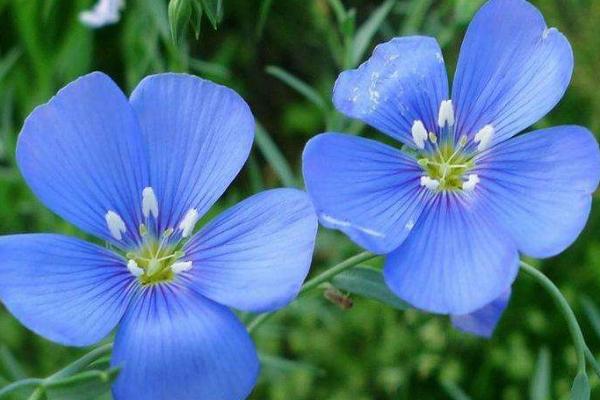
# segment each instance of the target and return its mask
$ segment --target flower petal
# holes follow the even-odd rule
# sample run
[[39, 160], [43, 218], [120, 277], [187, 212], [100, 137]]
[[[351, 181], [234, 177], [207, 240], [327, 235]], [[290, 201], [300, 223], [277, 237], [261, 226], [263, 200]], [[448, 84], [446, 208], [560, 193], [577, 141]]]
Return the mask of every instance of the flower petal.
[[481, 192], [487, 205], [511, 235], [520, 251], [532, 257], [548, 257], [560, 253], [574, 241], [583, 229], [590, 212], [592, 192], [596, 190], [600, 177], [600, 154], [596, 140], [587, 129], [575, 126], [563, 126], [540, 130], [516, 137], [494, 147], [477, 161]]
[[469, 314], [461, 315], [451, 315], [451, 322], [456, 329], [479, 336], [490, 338], [492, 335], [500, 319], [510, 300], [511, 290], [509, 289], [499, 297], [485, 306]]
[[255, 312], [272, 311], [287, 304], [295, 298], [309, 270], [311, 262], [317, 228], [317, 219], [307, 193], [293, 189], [274, 189], [248, 198], [219, 216], [192, 238], [185, 248], [186, 260], [191, 260], [194, 266], [190, 273], [193, 287], [207, 297], [219, 303], [242, 310]]
[[411, 128], [415, 120], [422, 120], [428, 132], [438, 132], [437, 120], [441, 101], [448, 99], [448, 80], [440, 47], [434, 38], [418, 36], [393, 39], [376, 47], [371, 58], [356, 69], [342, 72], [336, 82], [333, 95], [333, 102], [338, 110], [350, 117], [358, 119], [410, 146], [415, 146], [411, 136]]
[[142, 293], [126, 313], [117, 335], [111, 365], [123, 367], [113, 387], [114, 400], [196, 400], [200, 399], [223, 400], [241, 400], [247, 397], [255, 384], [259, 369], [258, 358], [253, 344], [245, 328], [228, 309], [214, 303], [189, 289], [167, 285], [156, 285]]
[[489, 0], [478, 12], [468, 28], [460, 53], [453, 88], [453, 100], [456, 108], [457, 132], [472, 137], [488, 123], [494, 127], [493, 143], [498, 143], [520, 132], [540, 119], [556, 105], [563, 95], [569, 83], [573, 68], [573, 55], [569, 42], [556, 28], [548, 28], [541, 13], [526, 0]]
[[30, 234], [0, 237], [0, 298], [11, 313], [27, 327], [42, 336], [64, 345], [85, 346], [95, 343], [107, 335], [116, 325], [124, 313], [129, 301], [134, 281], [120, 258], [111, 252], [87, 242], [61, 235], [43, 234]]
[[254, 120], [248, 106], [240, 96], [231, 89], [190, 75], [168, 73], [146, 77], [131, 94], [131, 103], [139, 118], [143, 133], [149, 147], [152, 186], [156, 194], [160, 209], [158, 229], [175, 228], [190, 209], [195, 209], [201, 217], [221, 195], [238, 173], [248, 156], [254, 136]]
[[303, 156], [303, 172], [308, 192], [311, 196], [322, 224], [327, 227], [341, 230], [359, 245], [373, 252], [382, 254], [390, 252], [399, 246], [412, 230], [431, 192], [421, 187], [420, 182], [421, 169], [414, 159], [396, 149], [372, 140], [334, 133], [326, 133], [311, 139], [306, 146]]
[[510, 287], [518, 272], [518, 255], [515, 246], [507, 232], [503, 230], [478, 198], [450, 192], [442, 192], [432, 200], [417, 223], [414, 230], [401, 246], [386, 258], [384, 276], [387, 284], [399, 297], [416, 307], [431, 312], [449, 314], [468, 314], [484, 306], [499, 296]]
[[[138, 227], [141, 220], [141, 196], [143, 188], [147, 185], [147, 163], [139, 127], [127, 99], [110, 78], [97, 72], [82, 77], [63, 88], [47, 103], [36, 108], [26, 120], [17, 144], [17, 163], [27, 183], [44, 204], [59, 215], [85, 231], [123, 247], [130, 246], [138, 240]], [[126, 229], [122, 241], [116, 240], [107, 226], [106, 215], [109, 210], [116, 212], [124, 221]]]

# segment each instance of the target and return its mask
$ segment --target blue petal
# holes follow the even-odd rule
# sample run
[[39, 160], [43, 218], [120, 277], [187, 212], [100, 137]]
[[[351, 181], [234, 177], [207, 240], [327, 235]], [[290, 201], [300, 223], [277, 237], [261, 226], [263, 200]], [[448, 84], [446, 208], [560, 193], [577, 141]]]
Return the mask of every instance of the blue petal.
[[123, 367], [113, 387], [114, 400], [197, 400], [201, 399], [220, 400], [241, 400], [247, 397], [255, 384], [259, 370], [258, 358], [253, 344], [244, 327], [228, 309], [214, 303], [189, 289], [173, 286], [160, 285], [149, 288], [141, 294], [126, 313], [117, 335], [111, 365]]
[[186, 260], [192, 260], [194, 267], [190, 273], [193, 287], [207, 297], [217, 302], [246, 311], [261, 312], [274, 310], [287, 304], [295, 298], [309, 270], [311, 262], [317, 228], [317, 219], [307, 193], [293, 189], [277, 189], [267, 191], [249, 198], [220, 215], [192, 238], [185, 248]]
[[499, 296], [510, 287], [518, 272], [518, 256], [516, 248], [510, 237], [495, 220], [483, 201], [475, 196], [443, 191], [434, 198], [420, 217], [414, 230], [401, 246], [386, 258], [384, 273], [386, 283], [399, 297], [416, 307], [431, 312], [449, 314], [467, 314], [484, 306]]
[[146, 77], [134, 91], [130, 101], [139, 119], [149, 150], [151, 169], [151, 182], [159, 203], [159, 229], [174, 228], [179, 224], [187, 211], [195, 207], [200, 215], [204, 214], [221, 195], [241, 169], [250, 151], [254, 135], [254, 120], [248, 106], [240, 96], [231, 89], [190, 75], [168, 73]]
[[411, 127], [415, 120], [421, 120], [429, 132], [438, 132], [437, 119], [441, 101], [448, 99], [448, 82], [443, 58], [437, 40], [429, 37], [414, 36], [397, 38], [377, 46], [370, 59], [361, 65], [358, 69], [345, 71], [337, 79], [334, 90], [333, 101], [338, 110], [350, 117], [359, 119], [379, 130], [409, 145], [414, 146], [411, 135]]
[[573, 55], [569, 42], [556, 28], [547, 28], [543, 17], [535, 7], [525, 0], [491, 0], [485, 4], [475, 16], [468, 29], [460, 53], [452, 93], [456, 114], [456, 128], [458, 133], [473, 137], [484, 125], [491, 124], [495, 130], [494, 143], [500, 142], [520, 132], [540, 119], [556, 105], [563, 95], [569, 83], [573, 68]]
[[115, 326], [125, 312], [133, 286], [133, 279], [121, 259], [111, 252], [95, 245], [62, 235], [36, 234], [34, 235], [17, 235], [0, 237], [0, 298], [10, 312], [27, 327], [42, 336], [64, 345], [85, 346], [95, 343], [107, 335]]
[[398, 247], [410, 233], [417, 220], [431, 192], [420, 186], [420, 176], [423, 172], [414, 159], [393, 148], [375, 141], [348, 135], [326, 133], [315, 137], [308, 142], [303, 155], [303, 171], [307, 189], [312, 198], [321, 222], [324, 226], [341, 230], [359, 245], [373, 252], [381, 254], [387, 253]]
[[532, 257], [548, 257], [562, 252], [577, 238], [586, 223], [590, 210], [592, 193], [596, 190], [600, 177], [600, 155], [598, 144], [592, 134], [584, 128], [575, 126], [563, 126], [536, 131], [514, 138], [494, 147], [477, 161], [480, 180], [478, 187], [483, 194], [486, 203], [515, 241], [520, 251]]
[[[141, 210], [142, 189], [147, 185], [147, 166], [141, 134], [134, 114], [126, 98], [110, 78], [97, 72], [79, 78], [62, 89], [47, 103], [36, 108], [26, 120], [17, 144], [17, 161], [22, 174], [33, 191], [50, 209], [85, 231], [121, 246], [129, 246], [137, 241]], [[124, 221], [127, 229], [120, 244], [111, 235], [104, 217], [109, 210], [117, 212]]]
[[512, 290], [509, 289], [499, 297], [485, 306], [469, 314], [461, 315], [451, 315], [451, 321], [453, 326], [461, 331], [488, 338], [491, 337], [502, 315], [508, 304]]

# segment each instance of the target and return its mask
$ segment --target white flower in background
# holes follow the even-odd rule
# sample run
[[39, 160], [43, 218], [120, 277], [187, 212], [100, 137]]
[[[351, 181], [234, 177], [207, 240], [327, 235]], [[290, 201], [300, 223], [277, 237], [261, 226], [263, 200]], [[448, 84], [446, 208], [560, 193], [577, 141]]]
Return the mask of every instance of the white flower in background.
[[120, 12], [125, 4], [125, 0], [99, 0], [93, 8], [80, 13], [79, 18], [83, 24], [93, 28], [97, 28], [118, 22], [120, 18]]

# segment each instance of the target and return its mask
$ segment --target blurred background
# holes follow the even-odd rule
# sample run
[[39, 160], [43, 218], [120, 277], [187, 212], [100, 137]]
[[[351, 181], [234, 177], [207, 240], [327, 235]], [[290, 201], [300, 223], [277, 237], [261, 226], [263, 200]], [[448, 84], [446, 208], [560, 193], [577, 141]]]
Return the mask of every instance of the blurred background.
[[[336, 76], [344, 69], [353, 68], [368, 57], [374, 45], [395, 36], [419, 33], [434, 36], [440, 41], [451, 76], [465, 28], [482, 0], [399, 0], [395, 1], [305, 0], [225, 0], [222, 17], [215, 31], [208, 17], [203, 19], [197, 39], [192, 26], [184, 26], [175, 42], [171, 35], [166, 0], [126, 0], [120, 22], [95, 30], [82, 25], [77, 15], [94, 4], [92, 0], [0, 0], [0, 233], [57, 232], [80, 236], [78, 231], [44, 208], [24, 184], [14, 161], [15, 142], [23, 120], [35, 106], [47, 101], [59, 88], [82, 74], [95, 70], [106, 71], [128, 94], [145, 75], [165, 71], [186, 71], [233, 87], [248, 101], [259, 124], [254, 150], [245, 168], [215, 209], [214, 213], [260, 190], [281, 186], [302, 187], [300, 163], [304, 143], [317, 133], [329, 130], [381, 137], [362, 125], [346, 119], [332, 109], [331, 92]], [[561, 399], [566, 397], [576, 370], [576, 357], [565, 322], [552, 301], [528, 276], [520, 275], [515, 284], [511, 302], [492, 340], [483, 340], [454, 331], [445, 317], [428, 315], [412, 310], [399, 310], [361, 297], [352, 297], [353, 307], [344, 309], [328, 301], [321, 290], [278, 313], [253, 334], [264, 362], [260, 381], [251, 399], [285, 400], [322, 399], [346, 400], [389, 399]], [[595, 0], [534, 0], [549, 24], [565, 32], [574, 49], [576, 63], [573, 82], [558, 107], [535, 127], [564, 124], [580, 124], [600, 133], [600, 56], [600, 2]], [[591, 348], [600, 356], [600, 232], [600, 205], [596, 199], [589, 223], [578, 241], [561, 256], [535, 263], [559, 286], [576, 312]], [[57, 346], [27, 331], [0, 306], [0, 386], [25, 376], [46, 377], [86, 351]], [[320, 229], [312, 274], [360, 251], [340, 233]], [[592, 398], [600, 398], [599, 380], [592, 376]]]

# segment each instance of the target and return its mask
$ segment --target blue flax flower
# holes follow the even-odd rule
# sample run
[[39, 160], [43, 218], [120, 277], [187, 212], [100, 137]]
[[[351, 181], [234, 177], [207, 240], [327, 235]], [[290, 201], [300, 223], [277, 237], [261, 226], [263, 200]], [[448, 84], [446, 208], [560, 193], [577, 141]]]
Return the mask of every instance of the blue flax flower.
[[589, 131], [579, 126], [560, 126], [517, 135], [551, 110], [565, 93], [573, 70], [573, 55], [568, 41], [556, 28], [548, 28], [540, 12], [525, 0], [492, 0], [483, 5], [470, 25], [462, 45], [450, 98], [447, 77], [440, 47], [434, 38], [418, 36], [395, 38], [376, 47], [371, 58], [355, 70], [343, 71], [336, 83], [332, 100], [340, 112], [362, 121], [404, 144], [403, 151], [372, 140], [335, 133], [319, 134], [308, 143], [303, 156], [304, 179], [322, 224], [342, 231], [359, 245], [373, 252], [387, 255], [384, 270], [386, 283], [400, 298], [425, 311], [454, 315], [457, 326], [487, 336], [508, 301], [507, 294], [518, 270], [518, 252], [534, 257], [550, 257], [562, 251], [573, 242], [583, 228], [590, 211], [592, 192], [597, 188], [600, 171], [600, 155], [597, 143]]
[[36, 108], [26, 120], [18, 142], [17, 159], [20, 170], [32, 190], [50, 209], [85, 231], [109, 243], [109, 249], [71, 237], [52, 234], [31, 234], [0, 237], [0, 300], [24, 325], [46, 338], [65, 345], [86, 346], [103, 339], [119, 323], [111, 364], [123, 368], [112, 390], [116, 400], [245, 399], [255, 383], [259, 367], [256, 351], [245, 328], [228, 307], [251, 312], [271, 311], [293, 300], [309, 270], [318, 220], [306, 193], [291, 189], [270, 190], [247, 199], [219, 215], [194, 234], [195, 225], [226, 189], [244, 164], [253, 142], [254, 119], [246, 103], [232, 90], [192, 76], [176, 74], [162, 74], [144, 78], [128, 100], [108, 76], [94, 72], [66, 86], [46, 104]]

